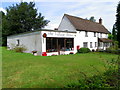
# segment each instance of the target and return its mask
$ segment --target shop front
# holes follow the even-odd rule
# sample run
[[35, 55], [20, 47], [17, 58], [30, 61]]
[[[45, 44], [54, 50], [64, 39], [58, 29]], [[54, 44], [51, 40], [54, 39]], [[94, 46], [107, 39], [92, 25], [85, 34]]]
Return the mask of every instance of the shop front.
[[43, 42], [44, 40], [42, 47], [43, 49], [42, 56], [48, 56], [55, 55], [59, 55], [74, 54], [75, 53], [74, 48], [75, 44], [74, 43], [74, 38], [76, 35], [75, 34], [77, 33], [70, 32], [66, 32], [52, 31], [46, 32], [48, 31], [44, 31], [43, 33], [42, 31], [43, 38]]

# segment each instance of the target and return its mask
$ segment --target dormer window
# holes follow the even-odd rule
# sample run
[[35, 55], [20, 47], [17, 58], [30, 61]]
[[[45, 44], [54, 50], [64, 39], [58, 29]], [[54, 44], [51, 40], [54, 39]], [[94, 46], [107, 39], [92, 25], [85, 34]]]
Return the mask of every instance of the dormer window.
[[96, 32], [94, 32], [94, 37], [96, 37]]
[[89, 32], [85, 31], [85, 37], [88, 37], [88, 33]]

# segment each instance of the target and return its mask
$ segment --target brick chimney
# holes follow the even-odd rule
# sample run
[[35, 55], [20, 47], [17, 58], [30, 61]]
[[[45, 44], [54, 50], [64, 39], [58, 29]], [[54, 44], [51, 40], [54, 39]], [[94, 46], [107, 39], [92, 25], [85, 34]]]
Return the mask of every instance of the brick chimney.
[[102, 24], [102, 19], [100, 17], [99, 22], [99, 24]]

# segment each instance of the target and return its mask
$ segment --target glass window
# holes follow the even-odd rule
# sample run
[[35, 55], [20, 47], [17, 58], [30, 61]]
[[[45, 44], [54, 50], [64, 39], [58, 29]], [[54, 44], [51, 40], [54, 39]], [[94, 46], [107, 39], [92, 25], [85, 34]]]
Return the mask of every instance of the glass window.
[[101, 42], [99, 42], [99, 47], [102, 47], [103, 45], [103, 43]]
[[92, 48], [92, 42], [90, 42], [90, 48]]
[[89, 32], [85, 31], [85, 37], [88, 37], [88, 33]]
[[96, 37], [96, 32], [94, 32], [94, 37]]
[[100, 37], [102, 38], [102, 33], [100, 33]]
[[97, 47], [97, 42], [95, 42], [95, 47]]
[[86, 48], [88, 47], [88, 42], [83, 42], [83, 47]]
[[17, 44], [15, 45], [19, 46], [20, 42], [19, 38], [17, 41]]
[[99, 37], [99, 33], [97, 33], [97, 37]]
[[64, 51], [68, 51], [73, 50], [74, 44], [74, 39], [72, 38], [57, 38], [47, 37], [46, 40], [46, 51], [49, 52], [55, 52]]

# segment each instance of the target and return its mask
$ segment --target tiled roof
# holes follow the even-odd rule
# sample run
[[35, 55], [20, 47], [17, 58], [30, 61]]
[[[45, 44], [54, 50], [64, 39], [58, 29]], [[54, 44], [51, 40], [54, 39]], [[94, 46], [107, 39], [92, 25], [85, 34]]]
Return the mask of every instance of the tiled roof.
[[95, 32], [106, 33], [110, 33], [103, 25], [96, 22], [93, 22], [89, 20], [83, 19], [78, 17], [65, 14], [64, 16], [66, 16], [76, 29], [76, 30], [85, 31]]
[[99, 41], [102, 42], [113, 42], [113, 41], [107, 38], [99, 38]]

